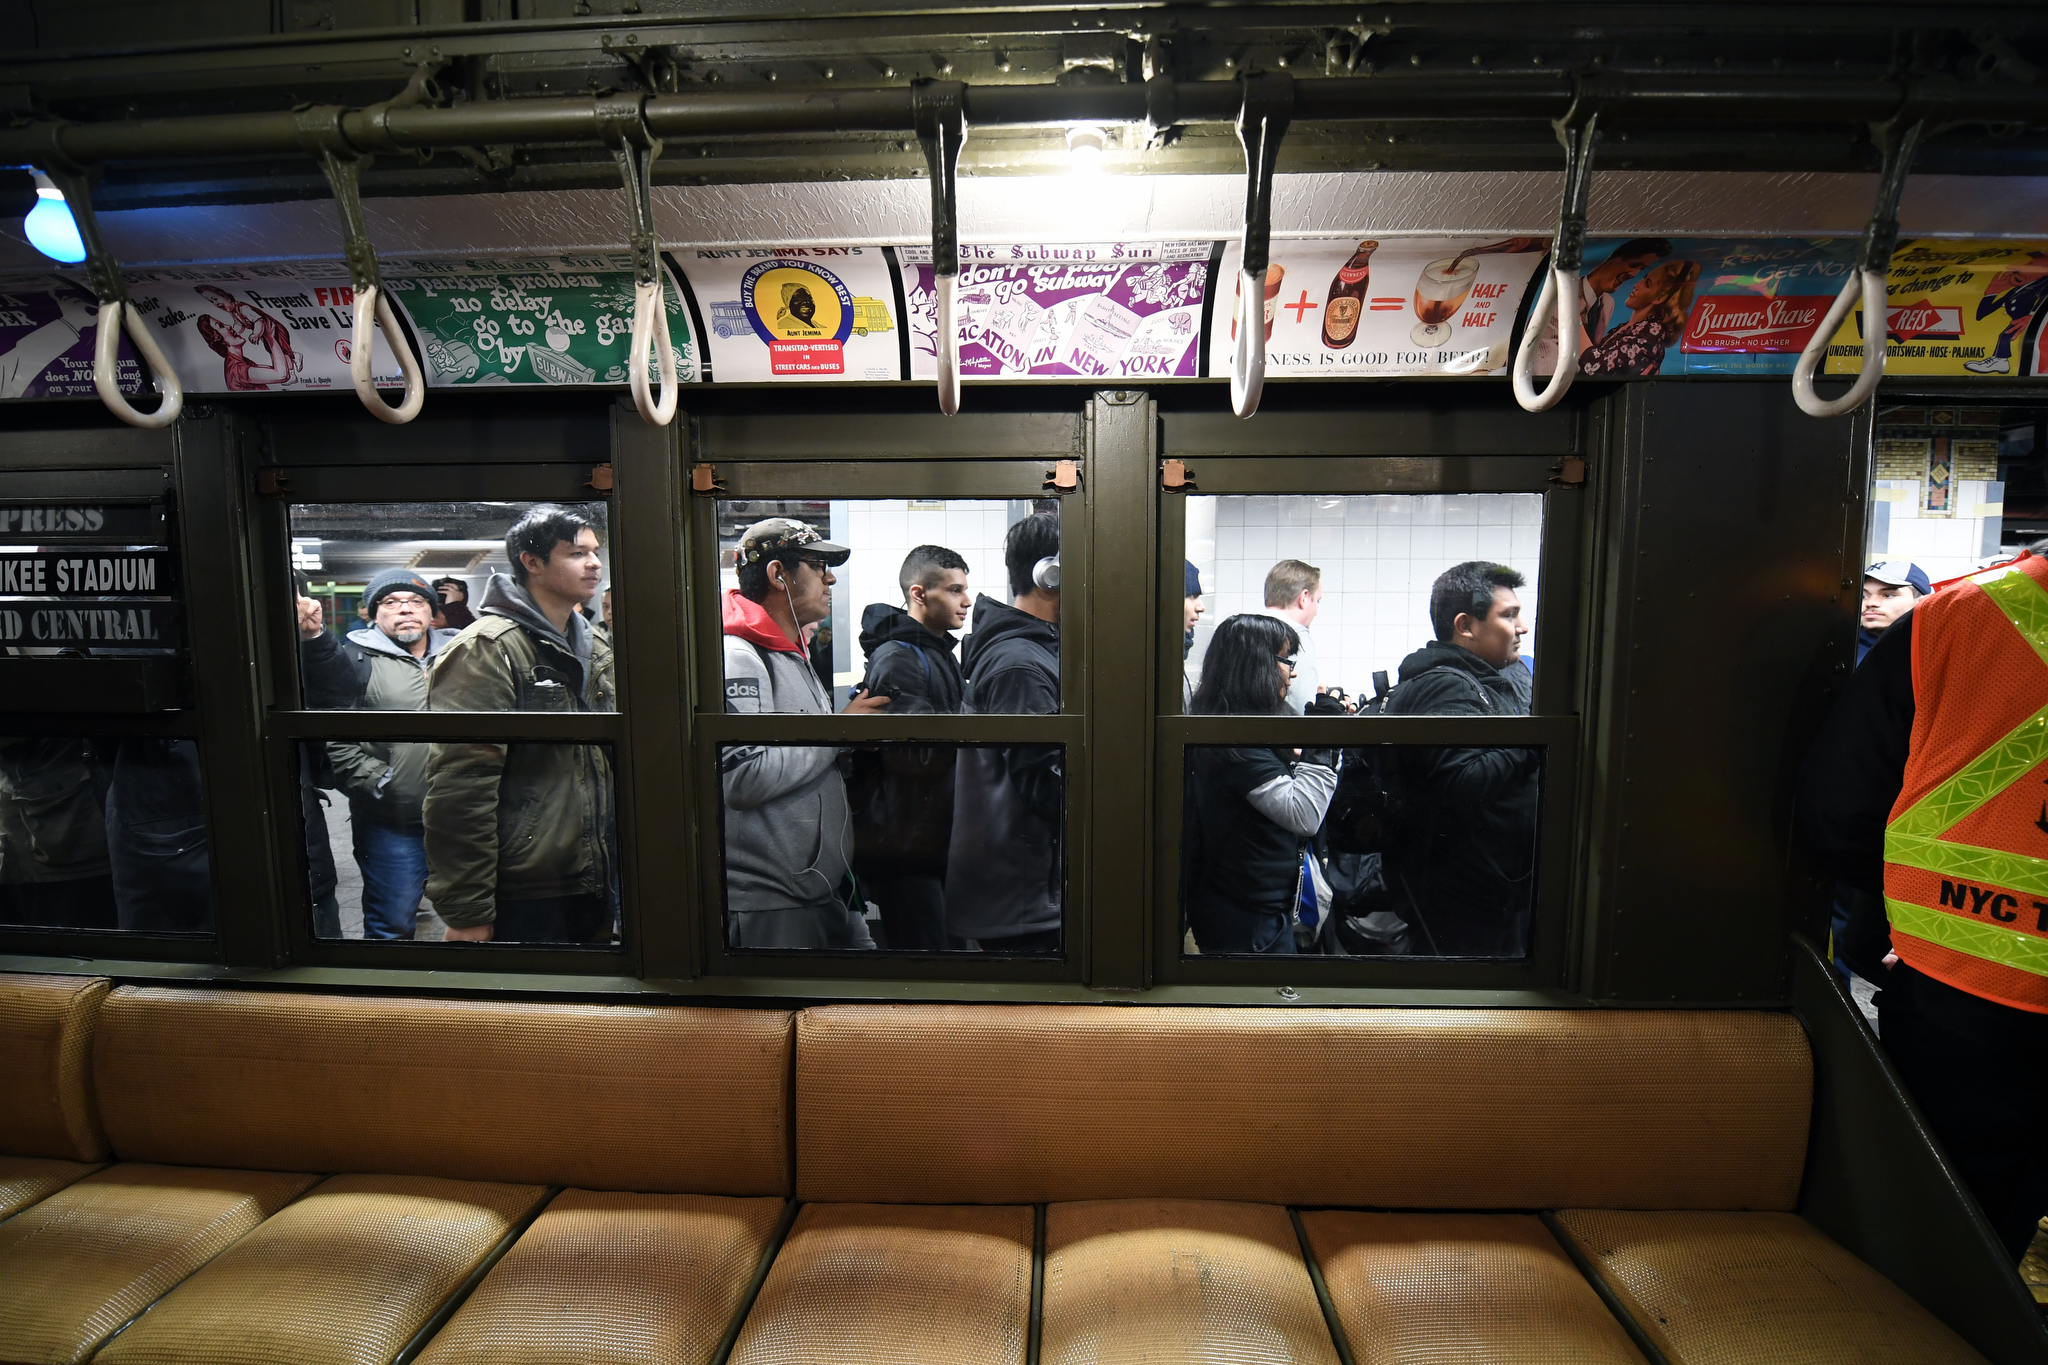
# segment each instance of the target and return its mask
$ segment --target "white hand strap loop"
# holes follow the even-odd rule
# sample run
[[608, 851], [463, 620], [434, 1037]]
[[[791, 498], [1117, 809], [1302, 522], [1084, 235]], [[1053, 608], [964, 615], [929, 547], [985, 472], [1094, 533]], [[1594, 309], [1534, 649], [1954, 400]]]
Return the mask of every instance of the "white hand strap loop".
[[937, 391], [938, 406], [943, 415], [955, 415], [959, 411], [961, 400], [960, 373], [960, 352], [956, 305], [957, 275], [935, 275]]
[[[350, 372], [353, 385], [363, 406], [382, 421], [396, 425], [411, 422], [422, 409], [426, 387], [422, 367], [402, 331], [387, 297], [379, 285], [356, 291], [350, 357]], [[387, 403], [374, 385], [372, 358], [376, 327], [381, 327], [387, 343], [399, 362], [404, 382], [404, 395], [396, 407]]]
[[[1513, 388], [1518, 404], [1528, 412], [1542, 412], [1556, 405], [1569, 389], [1578, 371], [1579, 352], [1584, 343], [1583, 324], [1576, 304], [1579, 293], [1579, 272], [1552, 268], [1548, 271], [1525, 328], [1512, 369]], [[1540, 394], [1533, 386], [1531, 368], [1535, 344], [1555, 315], [1559, 340], [1554, 372]], [[1571, 336], [1568, 343], [1565, 337], [1568, 321]]]
[[[126, 424], [141, 428], [153, 429], [167, 427], [180, 416], [184, 395], [182, 386], [145, 321], [122, 300], [102, 303], [98, 311], [93, 370], [94, 385], [105, 406]], [[153, 413], [135, 410], [120, 389], [118, 370], [118, 341], [124, 324], [149, 376], [162, 397]]]
[[[629, 346], [629, 385], [638, 413], [649, 425], [668, 426], [677, 411], [679, 389], [674, 350], [668, 328], [662, 284], [657, 280], [635, 285], [635, 307]], [[656, 352], [660, 397], [657, 403], [649, 382], [647, 360], [650, 343]]]
[[1241, 419], [1254, 416], [1262, 395], [1266, 359], [1263, 272], [1258, 276], [1241, 271], [1239, 282], [1240, 303], [1237, 333], [1233, 346], [1230, 378], [1233, 413]]
[[[1811, 416], [1823, 418], [1842, 416], [1857, 408], [1872, 395], [1886, 367], [1888, 310], [1885, 273], [1880, 270], [1860, 270], [1853, 273], [1798, 358], [1793, 371], [1793, 394], [1799, 409]], [[1860, 373], [1845, 395], [1833, 400], [1823, 400], [1816, 392], [1813, 384], [1829, 345], [1860, 293], [1863, 305], [1863, 359]]]

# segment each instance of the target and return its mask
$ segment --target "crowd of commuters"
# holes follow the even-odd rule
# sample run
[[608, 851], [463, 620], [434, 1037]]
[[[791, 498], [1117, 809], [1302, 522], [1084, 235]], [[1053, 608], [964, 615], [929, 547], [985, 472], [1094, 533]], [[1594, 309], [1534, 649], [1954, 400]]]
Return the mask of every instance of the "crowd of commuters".
[[[800, 745], [740, 742], [722, 751], [727, 939], [735, 949], [942, 950], [1055, 955], [1061, 948], [1063, 770], [1059, 745]], [[898, 574], [901, 604], [871, 604], [862, 614], [861, 644], [868, 670], [843, 712], [1053, 714], [1059, 711], [1059, 520], [1040, 512], [1010, 526], [1004, 552], [1010, 602], [971, 593], [967, 560], [942, 546], [912, 548]], [[801, 521], [772, 517], [745, 529], [733, 553], [737, 585], [722, 602], [725, 708], [735, 714], [830, 713], [833, 697], [804, 646], [805, 631], [830, 616], [830, 588], [852, 552]], [[972, 621], [964, 647], [955, 635]]]
[[[1187, 929], [1201, 953], [1293, 953], [1297, 951], [1502, 958], [1524, 957], [1533, 907], [1541, 751], [1532, 747], [1375, 746], [1316, 748], [1196, 746], [1188, 752], [1182, 847]], [[1385, 715], [1527, 715], [1533, 679], [1519, 649], [1528, 630], [1521, 617], [1522, 574], [1501, 564], [1475, 561], [1452, 566], [1434, 580], [1429, 606], [1433, 638], [1402, 661], [1397, 684], [1364, 705]], [[1213, 633], [1187, 707], [1194, 714], [1347, 714], [1355, 708], [1315, 674], [1311, 630], [1322, 597], [1319, 569], [1290, 558], [1273, 565], [1264, 584], [1265, 611], [1228, 617]], [[1200, 583], [1189, 565], [1190, 602]]]
[[[363, 935], [373, 939], [413, 939], [424, 897], [445, 927], [445, 941], [603, 943], [617, 938], [617, 858], [610, 756], [603, 746], [555, 742], [341, 741], [301, 745], [301, 780], [316, 935], [335, 938], [341, 931], [322, 792], [337, 791], [348, 801], [354, 858], [361, 873]], [[372, 577], [360, 600], [364, 624], [341, 638], [325, 629], [322, 606], [302, 591], [298, 605], [304, 704], [314, 709], [582, 712], [615, 709], [611, 632], [585, 615], [599, 597], [610, 614], [597, 526], [579, 510], [543, 504], [525, 512], [505, 536], [506, 573], [491, 575], [472, 614], [463, 579], [428, 580], [408, 568], [391, 568]]]

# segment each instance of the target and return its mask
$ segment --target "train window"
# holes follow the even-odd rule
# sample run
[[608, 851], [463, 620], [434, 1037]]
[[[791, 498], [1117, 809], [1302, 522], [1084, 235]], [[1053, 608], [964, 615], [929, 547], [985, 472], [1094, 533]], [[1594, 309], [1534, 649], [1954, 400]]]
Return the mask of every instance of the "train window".
[[122, 930], [148, 934], [209, 935], [215, 931], [215, 911], [197, 740], [135, 736], [15, 736], [0, 739], [0, 925], [45, 929]]
[[1538, 827], [1545, 754], [1541, 747], [1380, 745], [1329, 749], [1206, 745], [1186, 750], [1181, 844], [1184, 950], [1190, 956], [1301, 954], [1347, 957], [1524, 959], [1529, 953], [1537, 882]]
[[[1193, 713], [1290, 713], [1526, 714], [1531, 710], [1543, 503], [1541, 493], [1190, 496], [1185, 498], [1186, 574], [1183, 709]], [[1236, 635], [1271, 637], [1289, 672], [1280, 697], [1211, 668], [1208, 661], [1220, 633], [1231, 665], [1244, 662], [1243, 651], [1227, 648]], [[1461, 689], [1426, 686], [1388, 692], [1409, 675], [1461, 665], [1473, 685]]]
[[738, 714], [775, 712], [1052, 714], [1061, 710], [1059, 655], [1059, 505], [1057, 499], [897, 498], [857, 500], [721, 500], [717, 507], [725, 710]]
[[720, 746], [725, 937], [728, 949], [920, 953], [952, 952], [1054, 958], [1063, 954], [1065, 894], [1065, 749], [1059, 744], [945, 744], [896, 742], [847, 746], [746, 743]]
[[607, 744], [351, 739], [303, 740], [296, 745], [308, 896], [315, 938], [608, 946], [619, 941], [619, 859], [612, 754]]
[[[492, 502], [297, 504], [290, 509], [290, 533], [299, 627], [301, 688], [306, 709], [568, 711], [616, 709], [612, 687], [611, 580], [605, 505]], [[466, 646], [481, 637], [530, 643], [519, 649], [486, 651]], [[461, 640], [461, 667], [436, 668], [436, 662]]]

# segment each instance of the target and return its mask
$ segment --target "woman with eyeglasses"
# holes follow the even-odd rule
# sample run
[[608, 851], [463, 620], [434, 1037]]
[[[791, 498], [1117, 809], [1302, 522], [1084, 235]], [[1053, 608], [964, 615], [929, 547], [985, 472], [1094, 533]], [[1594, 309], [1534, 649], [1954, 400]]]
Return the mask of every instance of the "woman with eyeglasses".
[[[1187, 926], [1203, 954], [1294, 953], [1292, 911], [1301, 890], [1304, 849], [1324, 818], [1336, 786], [1338, 750], [1191, 746], [1185, 788], [1183, 879]], [[1241, 614], [1222, 621], [1211, 638], [1190, 710], [1195, 714], [1284, 715], [1299, 637], [1289, 624], [1265, 615]]]

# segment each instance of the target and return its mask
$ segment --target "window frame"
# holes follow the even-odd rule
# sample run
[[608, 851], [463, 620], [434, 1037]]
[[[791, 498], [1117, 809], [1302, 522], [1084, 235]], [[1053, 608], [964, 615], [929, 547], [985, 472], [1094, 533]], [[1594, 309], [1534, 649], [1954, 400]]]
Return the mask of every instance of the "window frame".
[[[1055, 715], [731, 715], [724, 711], [720, 572], [716, 511], [719, 501], [791, 499], [863, 501], [902, 498], [1017, 500], [1060, 496], [1062, 581], [1084, 586], [1089, 580], [1092, 512], [1085, 466], [1079, 487], [1062, 495], [1048, 488], [1049, 457], [973, 456], [971, 425], [950, 458], [935, 459], [924, 449], [897, 457], [719, 461], [714, 465], [717, 487], [693, 493], [689, 506], [691, 607], [697, 669], [693, 697], [691, 777], [697, 805], [699, 949], [709, 975], [731, 978], [768, 977], [807, 980], [836, 978], [1062, 983], [1084, 979], [1091, 921], [1087, 869], [1088, 718], [1084, 708], [1088, 601], [1086, 591], [1063, 597], [1061, 620], [1061, 711]], [[730, 743], [856, 743], [866, 741], [1057, 743], [1065, 747], [1063, 956], [1058, 960], [980, 954], [737, 950], [726, 946], [720, 749]], [[881, 434], [857, 417], [841, 425], [850, 445]]]
[[[254, 579], [264, 592], [257, 619], [265, 660], [261, 732], [273, 808], [280, 813], [283, 929], [286, 956], [295, 967], [554, 975], [571, 978], [639, 976], [643, 954], [638, 898], [626, 891], [638, 869], [642, 845], [629, 814], [628, 795], [646, 762], [660, 759], [640, 752], [631, 718], [634, 701], [622, 676], [616, 712], [555, 714], [320, 710], [303, 706], [290, 568], [291, 508], [298, 505], [493, 501], [607, 503], [606, 541], [618, 590], [614, 606], [616, 618], [633, 594], [628, 556], [646, 552], [618, 522], [619, 497], [593, 485], [597, 467], [579, 460], [478, 460], [437, 464], [378, 462], [348, 458], [364, 424], [379, 426], [368, 414], [357, 414], [328, 440], [302, 439], [291, 463], [279, 461], [250, 511]], [[620, 877], [620, 937], [617, 943], [591, 947], [320, 939], [313, 934], [305, 842], [300, 825], [296, 746], [301, 742], [339, 739], [600, 743], [610, 746]]]
[[[1531, 991], [1562, 986], [1579, 933], [1575, 816], [1581, 800], [1579, 773], [1583, 732], [1576, 703], [1582, 674], [1581, 605], [1588, 506], [1579, 486], [1558, 482], [1559, 456], [1550, 453], [1449, 455], [1302, 453], [1296, 444], [1307, 429], [1334, 444], [1362, 413], [1331, 413], [1277, 434], [1287, 443], [1275, 452], [1189, 456], [1183, 466], [1193, 484], [1158, 490], [1156, 579], [1161, 585], [1155, 647], [1160, 663], [1153, 703], [1155, 824], [1153, 978], [1159, 985], [1234, 985]], [[1534, 492], [1544, 497], [1539, 586], [1544, 645], [1538, 654], [1530, 717], [1268, 717], [1182, 715], [1179, 656], [1183, 619], [1163, 587], [1180, 579], [1185, 554], [1186, 496], [1333, 496]], [[1361, 747], [1363, 743], [1541, 747], [1545, 750], [1539, 820], [1537, 888], [1528, 956], [1520, 961], [1296, 955], [1207, 957], [1183, 955], [1181, 828], [1187, 747], [1208, 744], [1266, 744], [1289, 747]]]

